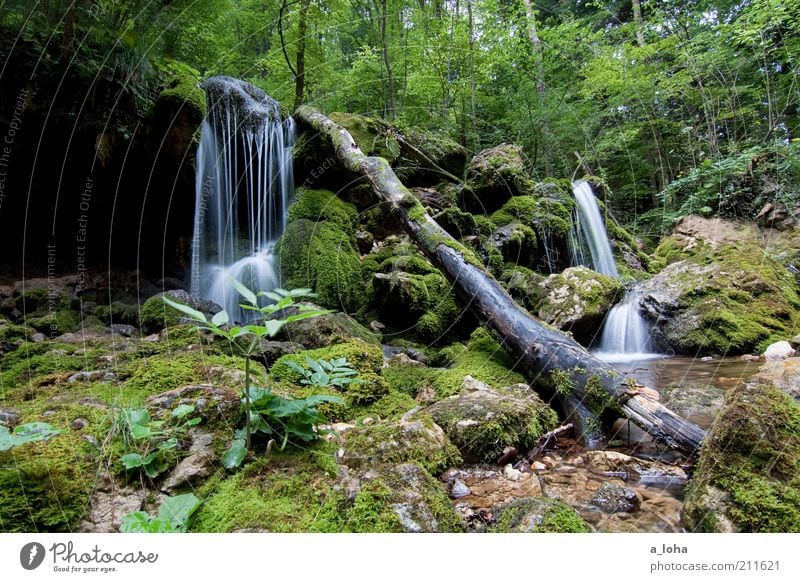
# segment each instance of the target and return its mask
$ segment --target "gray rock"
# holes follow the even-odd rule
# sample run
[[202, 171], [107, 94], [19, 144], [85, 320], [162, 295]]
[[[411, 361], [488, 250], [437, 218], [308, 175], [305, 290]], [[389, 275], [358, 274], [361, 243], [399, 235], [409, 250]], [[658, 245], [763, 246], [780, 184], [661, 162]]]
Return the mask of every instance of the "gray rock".
[[124, 337], [135, 337], [139, 335], [139, 330], [132, 325], [124, 324], [112, 324], [110, 327], [111, 333], [115, 335], [120, 335]]
[[85, 429], [89, 425], [89, 421], [85, 418], [81, 417], [78, 417], [71, 422], [70, 427], [73, 430], [77, 431]]
[[589, 503], [601, 509], [607, 513], [619, 513], [623, 512], [628, 513], [638, 510], [641, 504], [641, 500], [635, 491], [609, 482], [604, 482], [591, 499]]
[[47, 340], [47, 336], [45, 334], [38, 332], [40, 333], [36, 333], [31, 336], [31, 340], [36, 343], [39, 343]]
[[142, 509], [147, 492], [144, 488], [120, 487], [110, 475], [103, 475], [92, 495], [90, 500], [89, 509], [82, 522], [79, 531], [85, 533], [111, 533], [119, 531], [122, 517], [127, 514]]
[[457, 499], [471, 495], [471, 490], [464, 482], [459, 479], [455, 479], [452, 484], [450, 492], [450, 498]]
[[21, 413], [15, 409], [7, 408], [0, 408], [0, 423], [10, 428], [17, 424], [21, 417]]
[[81, 371], [70, 376], [67, 381], [71, 383], [76, 382], [93, 382], [107, 379], [106, 375], [110, 373], [104, 370], [95, 370], [93, 371]]
[[789, 358], [795, 355], [795, 350], [788, 341], [780, 341], [769, 345], [763, 355], [766, 360], [780, 360]]

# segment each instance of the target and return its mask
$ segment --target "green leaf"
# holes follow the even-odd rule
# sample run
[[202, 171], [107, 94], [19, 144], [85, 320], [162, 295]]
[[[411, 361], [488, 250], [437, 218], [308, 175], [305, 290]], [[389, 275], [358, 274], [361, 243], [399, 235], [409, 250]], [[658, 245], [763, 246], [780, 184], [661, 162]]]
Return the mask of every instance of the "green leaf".
[[172, 416], [177, 419], [182, 419], [195, 411], [195, 407], [193, 405], [183, 404], [175, 408], [172, 412]]
[[159, 509], [158, 518], [167, 520], [173, 527], [181, 531], [185, 531], [191, 514], [198, 508], [202, 501], [190, 493], [170, 497], [164, 500]]
[[165, 296], [162, 296], [163, 301], [173, 308], [178, 310], [187, 315], [192, 319], [198, 322], [204, 323], [208, 323], [206, 316], [202, 313], [182, 303], [172, 300]]
[[[10, 442], [9, 448], [31, 442], [42, 441], [48, 440], [64, 432], [62, 429], [56, 429], [47, 423], [39, 422], [34, 422], [17, 426], [8, 437], [0, 437], [0, 443], [0, 447], [4, 446]], [[0, 450], [8, 450], [6, 449], [0, 448]]]
[[202, 422], [202, 418], [198, 417], [194, 417], [186, 421], [186, 426], [194, 426]]
[[153, 433], [149, 426], [145, 426], [137, 424], [130, 424], [130, 432], [133, 439], [138, 440], [145, 439], [151, 437]]
[[211, 323], [216, 326], [227, 324], [229, 321], [229, 317], [228, 313], [224, 310], [222, 310], [214, 315], [212, 318]]
[[234, 289], [249, 303], [254, 306], [258, 306], [257, 298], [255, 294], [238, 280], [234, 278], [229, 278], [229, 282]]
[[13, 446], [13, 442], [10, 434], [8, 430], [4, 425], [0, 425], [0, 452], [8, 450]]
[[229, 448], [224, 454], [222, 458], [223, 466], [227, 469], [233, 469], [239, 467], [242, 463], [247, 453], [244, 439], [234, 439]]
[[129, 453], [121, 457], [121, 461], [126, 469], [132, 469], [144, 466], [145, 462], [143, 457], [137, 453]]
[[155, 532], [151, 525], [151, 517], [145, 511], [139, 511], [135, 512], [129, 513], [122, 517], [120, 531], [123, 533], [155, 533]]

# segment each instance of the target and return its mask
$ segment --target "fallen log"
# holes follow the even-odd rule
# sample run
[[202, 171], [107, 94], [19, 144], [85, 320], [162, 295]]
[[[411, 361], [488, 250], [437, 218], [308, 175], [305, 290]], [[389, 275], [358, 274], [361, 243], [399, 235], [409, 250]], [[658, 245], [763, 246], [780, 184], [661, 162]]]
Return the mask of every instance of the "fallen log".
[[312, 107], [302, 105], [295, 114], [295, 118], [313, 129], [328, 141], [344, 169], [367, 180], [375, 194], [391, 211], [418, 246], [452, 283], [457, 294], [471, 310], [502, 338], [504, 348], [517, 358], [518, 367], [534, 383], [561, 397], [568, 420], [574, 422], [584, 436], [596, 433], [602, 412], [611, 410], [631, 420], [664, 445], [691, 454], [696, 453], [705, 435], [702, 429], [680, 417], [649, 396], [637, 390], [635, 381], [620, 374], [608, 364], [597, 359], [570, 337], [534, 318], [519, 306], [486, 270], [472, 251], [453, 238], [430, 217], [420, 203], [400, 181], [384, 158], [365, 156], [348, 132]]

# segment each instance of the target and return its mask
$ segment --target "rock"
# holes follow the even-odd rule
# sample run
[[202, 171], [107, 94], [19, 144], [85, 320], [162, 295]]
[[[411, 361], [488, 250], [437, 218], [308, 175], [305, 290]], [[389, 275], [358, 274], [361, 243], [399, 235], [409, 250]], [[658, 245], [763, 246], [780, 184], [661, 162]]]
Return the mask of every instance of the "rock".
[[800, 349], [800, 334], [799, 334], [790, 339], [789, 342], [791, 346], [791, 347], [795, 349], [796, 350]]
[[464, 482], [459, 479], [455, 479], [452, 484], [450, 491], [450, 497], [454, 499], [458, 499], [467, 496], [471, 494], [471, 490]]
[[45, 334], [41, 333], [36, 333], [31, 336], [31, 340], [36, 343], [39, 343], [43, 341], [47, 340], [47, 336]]
[[789, 358], [795, 355], [795, 350], [788, 341], [779, 341], [768, 346], [763, 355], [766, 360], [779, 360]]
[[146, 401], [148, 407], [164, 412], [171, 411], [180, 404], [194, 405], [196, 414], [202, 418], [205, 426], [218, 424], [227, 428], [238, 426], [241, 415], [241, 403], [238, 391], [230, 388], [200, 384], [194, 384], [181, 387], [149, 397]]
[[417, 187], [411, 189], [412, 192], [424, 206], [437, 211], [445, 210], [454, 206], [454, 202], [450, 196], [443, 192], [434, 188]]
[[535, 461], [535, 462], [531, 464], [531, 468], [534, 472], [539, 473], [541, 473], [547, 470], [548, 468], [544, 463], [537, 461]]
[[380, 340], [376, 335], [345, 313], [337, 312], [331, 314], [305, 319], [286, 325], [281, 332], [275, 339], [301, 344], [305, 349], [312, 349], [326, 347], [332, 343], [350, 339], [359, 339], [370, 344], [379, 344]]
[[501, 507], [498, 512], [496, 524], [492, 527], [492, 531], [507, 533], [578, 533], [591, 531], [587, 524], [575, 510], [560, 501], [541, 497], [515, 500]]
[[499, 228], [493, 233], [489, 239], [489, 243], [499, 252], [502, 257], [504, 262], [522, 265], [528, 265], [535, 255], [537, 248], [537, 240], [536, 233], [528, 226], [518, 223], [511, 223]]
[[503, 473], [504, 476], [511, 481], [519, 481], [522, 476], [522, 472], [518, 470], [513, 468], [513, 466], [509, 463], [504, 466]]
[[369, 232], [360, 230], [355, 233], [356, 244], [360, 253], [363, 255], [368, 254], [372, 249], [374, 241], [373, 235]]
[[384, 422], [356, 428], [348, 431], [344, 434], [345, 441], [344, 445], [345, 453], [341, 462], [352, 469], [374, 466], [376, 464], [416, 463], [433, 474], [437, 474], [451, 466], [460, 465], [461, 459], [456, 449], [439, 426], [424, 416], [411, 414], [396, 422]]
[[289, 354], [295, 353], [305, 350], [304, 346], [300, 343], [288, 341], [279, 341], [264, 339], [260, 343], [256, 353], [259, 361], [267, 368], [283, 356]]
[[469, 190], [465, 191], [464, 202], [468, 211], [483, 214], [494, 211], [502, 206], [505, 201], [526, 191], [527, 183], [530, 179], [526, 170], [522, 150], [519, 146], [506, 143], [495, 147], [484, 150], [472, 158], [468, 165], [466, 180]]
[[385, 331], [386, 327], [384, 324], [376, 320], [372, 320], [369, 325], [370, 330], [377, 334], [381, 334]]
[[101, 478], [90, 499], [89, 507], [83, 520], [80, 525], [79, 531], [85, 533], [111, 533], [119, 531], [121, 524], [122, 517], [130, 512], [142, 510], [147, 492], [142, 486], [137, 488], [118, 485], [110, 475], [105, 474]]
[[411, 359], [406, 353], [398, 353], [388, 358], [388, 365], [397, 366], [425, 367], [423, 363], [416, 360]]
[[800, 298], [791, 282], [792, 276], [781, 263], [771, 257], [762, 247], [762, 237], [753, 226], [691, 216], [681, 220], [668, 237], [664, 238], [656, 251], [656, 257], [667, 266], [659, 273], [641, 284], [643, 313], [654, 325], [653, 335], [657, 342], [670, 347], [679, 353], [696, 353], [738, 354], [751, 352], [775, 336], [786, 336], [800, 324]]
[[495, 462], [500, 466], [504, 466], [510, 462], [515, 460], [519, 454], [517, 448], [512, 446], [508, 446], [504, 448], [502, 456]]
[[607, 513], [617, 513], [621, 512], [630, 513], [638, 510], [642, 501], [633, 490], [619, 486], [609, 482], [605, 482], [601, 486], [595, 493], [589, 503], [600, 508]]
[[78, 417], [71, 422], [70, 427], [73, 430], [77, 431], [85, 429], [89, 425], [89, 421], [85, 418], [81, 417]]
[[170, 493], [177, 489], [196, 485], [214, 473], [216, 456], [210, 452], [204, 452], [202, 453], [195, 453], [181, 460], [177, 466], [169, 474], [161, 487], [161, 492]]
[[707, 415], [713, 414], [722, 407], [724, 400], [724, 391], [710, 384], [703, 384], [698, 382], [684, 381], [677, 381], [669, 384], [660, 389], [660, 397], [663, 405], [685, 418], [702, 412]]
[[585, 456], [592, 470], [599, 473], [622, 477], [624, 479], [633, 479], [643, 483], [681, 484], [686, 482], [688, 478], [686, 472], [679, 467], [659, 461], [651, 461], [629, 456], [615, 451], [589, 451]]
[[104, 370], [96, 370], [92, 371], [81, 371], [70, 376], [67, 381], [71, 383], [76, 382], [85, 382], [108, 381], [114, 381], [116, 378], [115, 373]]
[[471, 511], [478, 513], [483, 512], [492, 513], [509, 500], [539, 496], [542, 495], [542, 488], [537, 476], [531, 473], [512, 470], [508, 472], [499, 470], [495, 467], [483, 465], [472, 466], [449, 470], [442, 475], [442, 480], [452, 488], [456, 481], [464, 483], [470, 493], [459, 498], [464, 507], [469, 507]]
[[346, 487], [353, 499], [353, 507], [348, 512], [349, 519], [356, 523], [366, 520], [360, 531], [379, 531], [416, 533], [431, 532], [454, 532], [463, 530], [460, 518], [450, 503], [444, 487], [419, 466], [414, 464], [382, 465], [364, 470], [353, 479], [354, 483]]
[[[735, 387], [728, 393], [725, 405], [717, 416], [704, 441], [683, 508], [683, 518], [689, 531], [710, 532], [800, 532], [800, 507], [797, 502], [800, 497], [800, 446], [800, 404], [777, 386], [769, 382], [766, 376]], [[767, 362], [766, 367], [788, 361]]]
[[177, 310], [169, 306], [163, 301], [164, 295], [175, 301], [189, 306], [203, 313], [209, 318], [220, 311], [222, 307], [213, 302], [195, 298], [189, 293], [181, 289], [177, 289], [154, 295], [145, 301], [141, 308], [140, 313], [141, 328], [144, 333], [151, 334], [157, 332], [166, 327], [187, 321], [191, 322]]
[[775, 360], [767, 362], [759, 369], [758, 373], [751, 378], [751, 382], [773, 385], [791, 396], [796, 400], [800, 400], [800, 357], [795, 357], [782, 360]]
[[112, 334], [116, 335], [120, 335], [124, 337], [135, 337], [139, 335], [139, 330], [132, 325], [126, 324], [119, 324], [115, 323], [110, 326], [110, 330]]
[[591, 341], [601, 327], [604, 317], [617, 300], [622, 297], [622, 287], [618, 280], [602, 275], [583, 266], [569, 268], [560, 273], [551, 275], [539, 283], [538, 298], [532, 303], [532, 310], [538, 318], [564, 331], [570, 331], [578, 341]]
[[13, 428], [19, 421], [21, 417], [21, 414], [18, 410], [10, 408], [0, 408], [0, 423], [4, 425], [8, 428]]
[[447, 398], [433, 404], [427, 411], [442, 428], [468, 462], [493, 462], [502, 456], [504, 450], [508, 445], [524, 450], [531, 448], [539, 436], [557, 425], [557, 415], [535, 395], [521, 398], [476, 386], [478, 382], [468, 381], [475, 384], [477, 389]]

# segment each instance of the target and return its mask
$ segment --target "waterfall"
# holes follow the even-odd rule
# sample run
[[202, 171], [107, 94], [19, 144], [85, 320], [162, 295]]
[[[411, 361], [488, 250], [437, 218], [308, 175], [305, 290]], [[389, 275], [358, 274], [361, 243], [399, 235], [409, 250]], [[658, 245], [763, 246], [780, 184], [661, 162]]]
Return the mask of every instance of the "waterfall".
[[[606, 317], [603, 327], [597, 357], [610, 362], [622, 362], [653, 357], [648, 324], [640, 313], [640, 296], [635, 287], [626, 293], [622, 301], [612, 307]], [[619, 275], [614, 259], [604, 221], [590, 185], [583, 180], [572, 184], [577, 207], [574, 217], [570, 246], [573, 265], [586, 264], [586, 255], [583, 244], [588, 248], [591, 259], [591, 266], [595, 271], [618, 279]]]
[[196, 198], [192, 253], [191, 292], [193, 296], [210, 300], [222, 306], [234, 321], [244, 322], [249, 318], [240, 307], [241, 297], [229, 286], [229, 279], [233, 277], [255, 291], [267, 291], [280, 285], [273, 249], [286, 224], [288, 203], [293, 192], [292, 151], [295, 132], [293, 119], [282, 119], [278, 103], [257, 88], [242, 81], [224, 77], [215, 77], [202, 84], [207, 93], [208, 115], [202, 126], [196, 161]]

